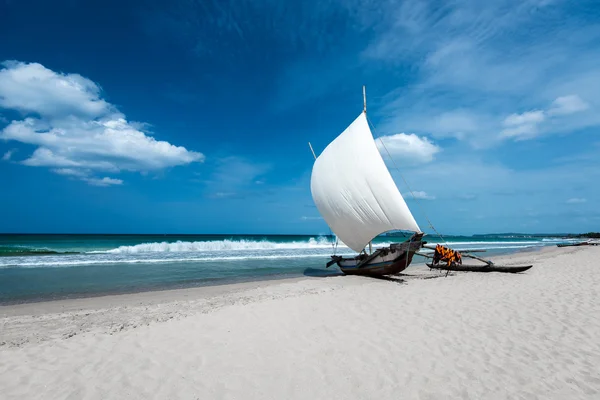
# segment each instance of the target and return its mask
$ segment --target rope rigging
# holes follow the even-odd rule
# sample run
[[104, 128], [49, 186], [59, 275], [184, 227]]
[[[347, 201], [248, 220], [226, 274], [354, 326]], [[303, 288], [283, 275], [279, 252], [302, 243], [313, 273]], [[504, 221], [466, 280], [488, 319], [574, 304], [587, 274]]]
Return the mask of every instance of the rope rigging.
[[[443, 242], [447, 244], [447, 242], [443, 236], [439, 233], [430, 220], [421, 204], [416, 197], [413, 192], [410, 186], [404, 177], [402, 173], [398, 167], [395, 161], [381, 137], [378, 135], [376, 135], [377, 138], [382, 145], [386, 152], [389, 158], [392, 162], [395, 169], [399, 174], [410, 193], [412, 197], [415, 201], [430, 227], [439, 237]], [[373, 132], [376, 132], [376, 128], [370, 119], [366, 116], [367, 121], [372, 128]]]
[[333, 255], [336, 255], [339, 239], [332, 231], [330, 227], [329, 232], [330, 230], [330, 235], [331, 237], [335, 236], [335, 241], [332, 241], [332, 251]]

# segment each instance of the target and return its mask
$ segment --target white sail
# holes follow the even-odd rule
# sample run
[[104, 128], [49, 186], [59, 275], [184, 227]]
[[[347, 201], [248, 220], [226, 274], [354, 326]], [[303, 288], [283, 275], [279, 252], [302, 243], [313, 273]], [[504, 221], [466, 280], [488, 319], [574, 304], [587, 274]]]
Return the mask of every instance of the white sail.
[[314, 201], [321, 215], [340, 240], [356, 252], [361, 252], [374, 237], [389, 230], [404, 230], [420, 232], [418, 225], [394, 182], [378, 150], [368, 125], [365, 112], [361, 115], [340, 135], [328, 145], [314, 163], [311, 179], [311, 190]]

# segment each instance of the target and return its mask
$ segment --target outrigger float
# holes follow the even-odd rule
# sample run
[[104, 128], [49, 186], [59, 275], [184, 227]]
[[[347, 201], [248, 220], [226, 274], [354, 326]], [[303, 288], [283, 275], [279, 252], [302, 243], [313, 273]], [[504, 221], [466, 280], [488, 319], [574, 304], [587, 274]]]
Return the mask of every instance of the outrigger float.
[[[310, 143], [310, 148], [315, 159], [311, 177], [311, 193], [318, 211], [339, 240], [359, 255], [352, 257], [344, 257], [333, 254], [326, 267], [336, 264], [344, 274], [355, 275], [377, 276], [398, 274], [410, 265], [415, 254], [434, 259], [429, 268], [451, 269], [459, 271], [496, 272], [523, 272], [532, 266], [498, 266], [489, 261], [473, 256], [468, 252], [464, 252], [462, 256], [477, 259], [484, 262], [484, 266], [462, 265], [462, 260], [440, 263], [445, 259], [418, 252], [423, 248], [435, 249], [422, 240], [424, 236], [386, 166], [370, 129], [366, 111], [366, 94], [363, 86], [363, 111], [345, 130], [328, 145], [318, 157]], [[372, 240], [379, 235], [392, 230], [412, 232], [411, 237], [407, 241], [372, 250]], [[381, 146], [391, 157], [384, 143], [380, 138]]]

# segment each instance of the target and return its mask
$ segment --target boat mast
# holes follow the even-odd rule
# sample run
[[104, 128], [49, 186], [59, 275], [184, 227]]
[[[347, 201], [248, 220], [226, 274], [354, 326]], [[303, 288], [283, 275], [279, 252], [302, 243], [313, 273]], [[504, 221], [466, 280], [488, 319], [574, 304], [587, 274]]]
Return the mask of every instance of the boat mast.
[[363, 87], [363, 111], [366, 115], [366, 88], [364, 84]]

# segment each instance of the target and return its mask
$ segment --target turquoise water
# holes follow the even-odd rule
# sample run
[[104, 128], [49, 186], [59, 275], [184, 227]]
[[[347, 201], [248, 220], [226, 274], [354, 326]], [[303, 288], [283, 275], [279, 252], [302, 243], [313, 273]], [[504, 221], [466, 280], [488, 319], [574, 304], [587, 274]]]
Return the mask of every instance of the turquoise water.
[[[335, 267], [326, 270], [324, 266], [331, 254], [352, 255], [352, 251], [341, 244], [335, 247], [334, 238], [319, 236], [285, 235], [0, 235], [0, 304], [43, 300], [216, 284], [307, 275], [324, 275], [340, 273]], [[515, 236], [449, 236], [444, 238], [448, 245], [457, 249], [488, 249], [487, 256], [550, 245], [565, 241], [559, 238]], [[382, 236], [374, 239], [374, 247], [405, 240], [401, 237]], [[429, 243], [442, 242], [437, 236], [426, 236]], [[415, 258], [415, 264], [424, 260]]]

